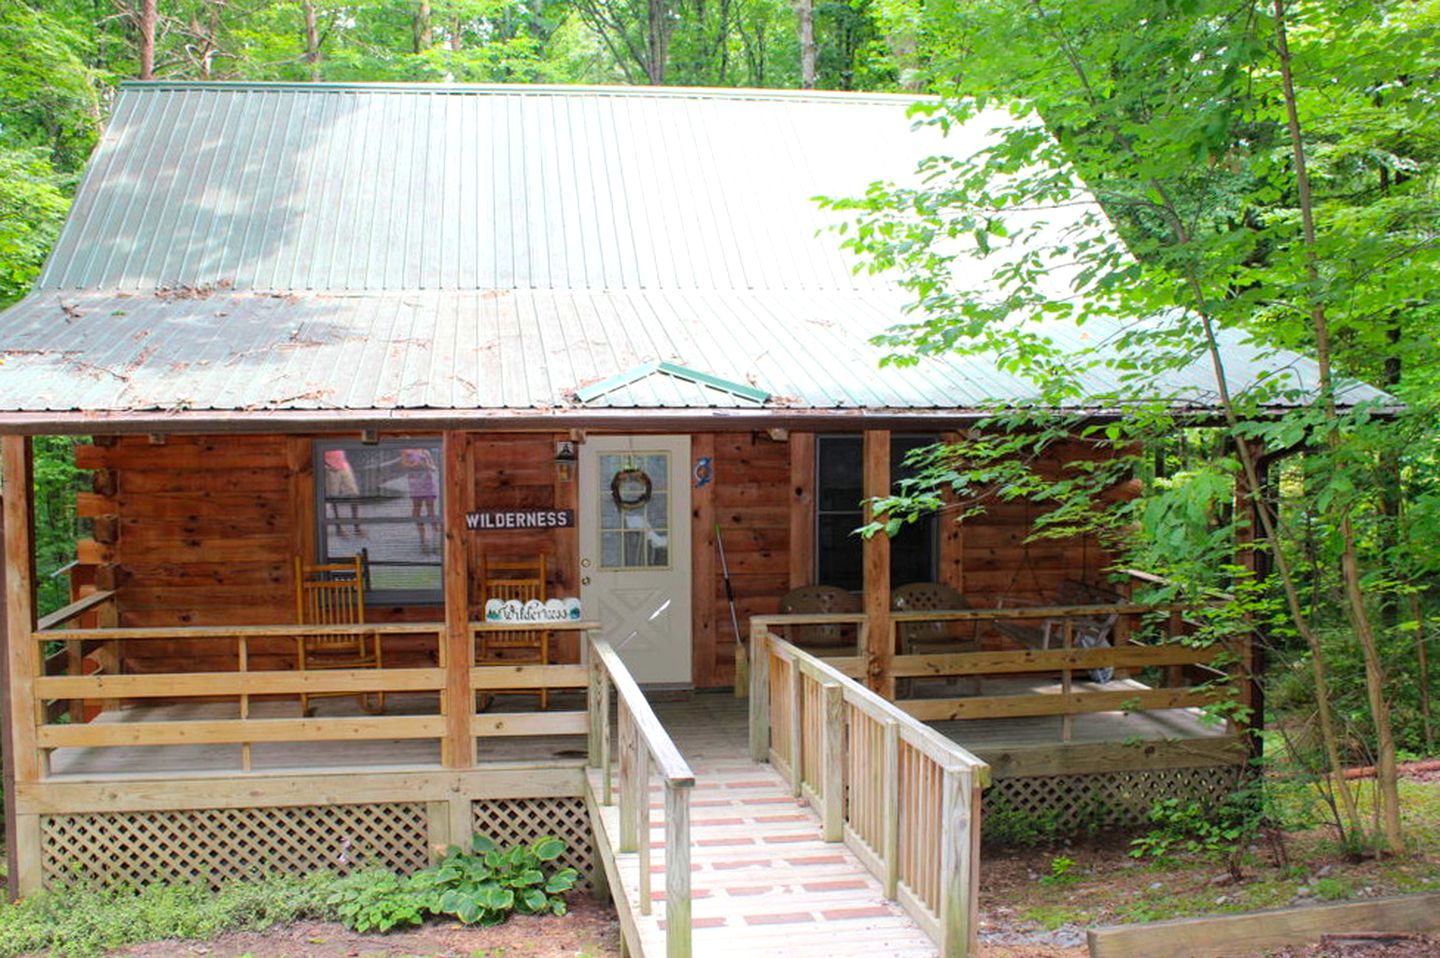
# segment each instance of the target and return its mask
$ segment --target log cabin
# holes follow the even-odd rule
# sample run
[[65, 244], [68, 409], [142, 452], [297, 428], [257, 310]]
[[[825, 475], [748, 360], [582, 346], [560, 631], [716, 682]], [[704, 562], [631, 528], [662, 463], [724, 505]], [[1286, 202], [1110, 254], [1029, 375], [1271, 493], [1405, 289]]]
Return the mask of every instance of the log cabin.
[[[124, 85], [56, 248], [33, 293], [0, 316], [0, 426], [4, 470], [6, 810], [13, 894], [65, 881], [221, 880], [275, 868], [418, 867], [475, 829], [512, 841], [556, 832], [595, 888], [611, 888], [632, 949], [689, 953], [692, 882], [711, 875], [690, 835], [689, 791], [749, 760], [765, 763], [816, 810], [825, 841], [840, 842], [946, 955], [970, 953], [981, 807], [1060, 824], [1137, 823], [1155, 797], [1223, 794], [1245, 763], [1247, 728], [1202, 724], [1196, 709], [1226, 693], [1255, 704], [1253, 658], [1175, 644], [1185, 616], [1129, 604], [1095, 540], [1030, 541], [1036, 505], [1000, 504], [961, 523], [930, 518], [895, 537], [856, 538], [867, 498], [888, 493], [910, 451], [971, 429], [995, 402], [1025, 402], [1028, 387], [987, 356], [942, 356], [886, 367], [872, 337], [904, 318], [905, 295], [890, 277], [857, 270], [813, 197], [859, 195], [872, 180], [910, 176], [919, 157], [982, 143], [993, 116], [950, 134], [910, 130], [906, 97], [746, 91], [150, 82]], [[72, 434], [89, 489], [75, 499], [90, 534], [79, 543], [71, 606], [41, 617], [35, 608], [30, 436]], [[650, 781], [661, 786], [667, 932], [650, 911]], [[1206, 368], [1173, 371], [1174, 400], [1204, 415], [1213, 402]], [[1241, 390], [1275, 359], [1231, 336], [1232, 388]], [[319, 608], [310, 587], [345, 590], [349, 606]], [[704, 737], [724, 726], [739, 736], [734, 755]], [[1313, 363], [1289, 355], [1290, 374], [1313, 383]], [[1078, 442], [1052, 465], [1088, 454]]]

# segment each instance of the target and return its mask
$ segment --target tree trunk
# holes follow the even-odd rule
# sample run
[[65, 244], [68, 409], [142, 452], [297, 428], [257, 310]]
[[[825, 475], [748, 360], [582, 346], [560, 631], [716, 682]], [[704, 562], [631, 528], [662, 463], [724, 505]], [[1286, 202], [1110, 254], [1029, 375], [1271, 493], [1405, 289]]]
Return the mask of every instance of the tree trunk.
[[433, 35], [431, 19], [431, 5], [429, 0], [420, 0], [418, 10], [413, 21], [413, 52], [417, 54], [429, 49], [433, 42]]
[[452, 19], [450, 36], [449, 37], [449, 46], [451, 51], [459, 53], [462, 49], [462, 19], [457, 15]]
[[[1364, 602], [1350, 504], [1342, 502], [1336, 506], [1342, 543], [1341, 570], [1350, 621], [1362, 650], [1366, 671], [1366, 688], [1377, 740], [1377, 785], [1381, 822], [1389, 852], [1400, 853], [1404, 846], [1399, 807], [1396, 751], [1375, 631]], [[1285, 0], [1274, 0], [1273, 11], [1276, 44], [1296, 178], [1308, 277], [1313, 289], [1320, 289], [1313, 206], [1298, 113], [1286, 27], [1287, 17]], [[1315, 338], [1320, 392], [1329, 429], [1329, 441], [1333, 450], [1340, 443], [1330, 364], [1330, 334], [1324, 301], [1312, 293], [1311, 318]]]
[[305, 22], [305, 54], [304, 59], [308, 66], [309, 77], [312, 82], [320, 80], [320, 49], [316, 9], [313, 0], [304, 0], [303, 7]]
[[800, 44], [800, 60], [801, 86], [805, 89], [814, 89], [816, 84], [816, 47], [814, 35], [813, 0], [796, 0], [795, 8], [797, 13]]
[[132, 6], [131, 15], [138, 34], [139, 73], [137, 77], [141, 80], [154, 80], [155, 43], [158, 20], [157, 0], [142, 0], [138, 12]]
[[647, 80], [652, 85], [663, 85], [665, 81], [666, 64], [668, 57], [668, 46], [671, 27], [667, 0], [649, 0], [647, 23], [648, 30], [647, 49], [649, 61], [646, 65]]

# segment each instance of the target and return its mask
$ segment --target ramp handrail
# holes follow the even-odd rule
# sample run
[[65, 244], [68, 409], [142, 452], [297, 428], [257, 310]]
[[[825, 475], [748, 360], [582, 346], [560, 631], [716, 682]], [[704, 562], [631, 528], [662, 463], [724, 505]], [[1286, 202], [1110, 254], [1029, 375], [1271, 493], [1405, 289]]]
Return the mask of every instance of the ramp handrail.
[[610, 710], [611, 692], [615, 692], [619, 756], [619, 851], [638, 853], [640, 914], [649, 915], [652, 909], [650, 811], [649, 791], [652, 768], [660, 774], [665, 794], [665, 837], [662, 855], [665, 887], [667, 958], [689, 958], [692, 952], [690, 841], [690, 794], [695, 782], [693, 772], [658, 719], [637, 683], [610, 644], [591, 635], [589, 649], [589, 765], [602, 773], [601, 803], [613, 805], [615, 790], [612, 786]]
[[[887, 896], [897, 901], [936, 942], [945, 958], [976, 955], [981, 792], [989, 783], [989, 765], [827, 663], [773, 634], [769, 616], [751, 619], [750, 737], [753, 760], [771, 762], [791, 783], [796, 796], [808, 800], [822, 818], [825, 840], [843, 841], [883, 884]], [[794, 621], [785, 616], [772, 624]]]

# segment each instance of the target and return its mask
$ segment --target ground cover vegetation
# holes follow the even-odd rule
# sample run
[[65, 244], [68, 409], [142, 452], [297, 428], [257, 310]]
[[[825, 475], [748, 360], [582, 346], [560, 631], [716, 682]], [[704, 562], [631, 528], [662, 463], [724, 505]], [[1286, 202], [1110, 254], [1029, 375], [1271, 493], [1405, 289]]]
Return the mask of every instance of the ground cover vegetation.
[[303, 877], [274, 875], [228, 884], [213, 892], [204, 882], [184, 885], [154, 884], [139, 888], [97, 888], [80, 881], [0, 907], [0, 957], [36, 953], [82, 958], [138, 942], [154, 940], [206, 940], [225, 932], [266, 929], [308, 919], [338, 922], [354, 932], [387, 931], [418, 926], [433, 918], [489, 927], [502, 924], [513, 915], [565, 915], [568, 896], [579, 877], [574, 869], [555, 865], [566, 846], [553, 836], [502, 849], [486, 836], [475, 835], [468, 849], [452, 847], [434, 867], [403, 876], [379, 867], [360, 867], [349, 873], [319, 872]]

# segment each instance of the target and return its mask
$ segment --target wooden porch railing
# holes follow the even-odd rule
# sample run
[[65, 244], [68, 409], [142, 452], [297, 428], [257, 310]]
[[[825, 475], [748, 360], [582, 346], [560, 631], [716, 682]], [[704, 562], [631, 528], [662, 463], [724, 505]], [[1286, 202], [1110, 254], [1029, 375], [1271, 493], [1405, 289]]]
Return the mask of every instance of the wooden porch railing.
[[[238, 701], [239, 716], [232, 718], [44, 724], [37, 729], [36, 743], [44, 756], [56, 748], [240, 744], [240, 771], [252, 771], [251, 746], [256, 743], [443, 738], [445, 720], [439, 715], [389, 715], [319, 718], [253, 718], [250, 711], [252, 696], [343, 693], [439, 692], [445, 688], [445, 668], [329, 669], [321, 671], [251, 670], [252, 642], [295, 638], [298, 628], [290, 624], [221, 627], [100, 628], [35, 632], [35, 641], [79, 644], [163, 640], [226, 644], [235, 656], [236, 671], [39, 676], [35, 681], [35, 696], [42, 701], [58, 699], [156, 700], [161, 699], [232, 699]], [[443, 623], [368, 624], [360, 628], [372, 635], [435, 635], [438, 647]], [[355, 625], [305, 625], [304, 634], [354, 634]]]
[[[435, 648], [435, 666], [308, 670], [251, 667], [257, 643], [296, 639], [298, 626], [284, 625], [58, 629], [36, 630], [31, 638], [43, 646], [60, 642], [61, 650], [45, 659], [33, 685], [36, 700], [43, 706], [35, 737], [42, 772], [48, 769], [48, 754], [56, 748], [240, 744], [240, 771], [252, 771], [252, 743], [435, 739], [461, 756], [457, 768], [474, 765], [476, 737], [585, 734], [589, 723], [586, 710], [477, 714], [473, 693], [534, 688], [585, 689], [587, 669], [579, 665], [474, 666], [471, 660], [455, 663], [462, 674], [460, 697], [452, 701], [444, 622], [356, 624], [303, 626], [304, 635], [366, 633], [377, 638], [420, 637]], [[116, 674], [114, 670], [79, 674], [78, 664], [91, 649], [151, 640], [221, 643], [236, 665], [233, 671]], [[434, 693], [438, 698], [433, 714], [258, 718], [251, 715], [252, 698], [298, 696], [304, 694]], [[77, 705], [85, 701], [228, 700], [239, 702], [238, 717], [174, 720], [86, 721]], [[89, 597], [43, 620], [42, 625], [62, 624], [106, 601], [102, 597]], [[505, 630], [588, 631], [595, 623], [506, 624]], [[446, 718], [453, 709], [469, 719], [460, 727], [470, 740], [450, 743]], [[476, 622], [470, 629], [477, 632], [494, 627]], [[60, 721], [68, 709], [71, 721]]]
[[[113, 643], [64, 643], [57, 649], [48, 653], [42, 648], [42, 673], [46, 676], [82, 674], [85, 657], [97, 653], [93, 667], [96, 672], [113, 672], [115, 652]], [[83, 616], [113, 618], [115, 592], [101, 590], [84, 596], [37, 620], [37, 630], [45, 631], [69, 624]], [[84, 721], [84, 699], [67, 700], [57, 699], [44, 704], [44, 722], [57, 722], [67, 714], [72, 721]]]
[[602, 774], [601, 804], [612, 805], [616, 796], [612, 776], [610, 713], [613, 690], [617, 704], [619, 763], [619, 851], [638, 853], [639, 907], [642, 916], [652, 913], [651, 870], [650, 785], [653, 770], [658, 772], [664, 789], [665, 831], [663, 851], [666, 915], [666, 953], [669, 958], [688, 958], [692, 952], [690, 840], [690, 796], [695, 780], [691, 769], [660, 722], [635, 681], [609, 643], [591, 636], [589, 650], [589, 764]]
[[981, 792], [989, 783], [989, 766], [826, 662], [774, 635], [769, 626], [808, 617], [752, 617], [751, 645], [750, 734], [753, 759], [771, 762], [821, 817], [826, 841], [843, 841], [883, 884], [887, 895], [898, 902], [937, 943], [944, 957], [976, 955]]
[[[908, 714], [926, 721], [1062, 716], [1062, 740], [1069, 740], [1073, 715], [1118, 710], [1136, 711], [1204, 707], [1235, 697], [1248, 704], [1251, 685], [1243, 674], [1249, 659], [1248, 636], [1240, 635], [1208, 645], [1192, 645], [1179, 641], [1193, 631], [1193, 624], [1185, 618], [1185, 607], [1132, 604], [1116, 604], [892, 613], [892, 630], [917, 622], [1054, 622], [1058, 647], [895, 656], [890, 667], [895, 678], [944, 677], [977, 677], [1058, 672], [1061, 692], [914, 699], [898, 703]], [[1078, 687], [1074, 673], [1109, 668], [1120, 670], [1162, 668], [1165, 681], [1163, 687]], [[1112, 616], [1118, 619], [1111, 645], [1086, 648], [1076, 647], [1076, 621]], [[1142, 618], [1151, 618], [1160, 642], [1143, 642], [1133, 627]], [[1232, 727], [1242, 724], [1231, 717]]]
[[[1060, 693], [990, 695], [902, 700], [896, 704], [913, 717], [926, 721], [1062, 716], [1061, 740], [1069, 740], [1072, 716], [1091, 712], [1205, 707], [1231, 698], [1251, 708], [1253, 686], [1249, 679], [1250, 637], [1242, 634], [1204, 646], [1181, 642], [1197, 628], [1187, 615], [1192, 607], [1127, 603], [1123, 604], [970, 609], [947, 611], [891, 612], [890, 646], [897, 649], [900, 630], [912, 623], [1056, 623], [1054, 647], [895, 655], [890, 662], [890, 674], [894, 679], [1009, 676], [1048, 673], [1060, 676]], [[1161, 670], [1163, 684], [1157, 687], [1103, 688], [1075, 683], [1075, 674], [1106, 668], [1122, 671], [1154, 668]], [[857, 635], [865, 635], [865, 616], [857, 614], [788, 614], [762, 617], [766, 629], [778, 634], [791, 627], [840, 624], [857, 627]], [[1076, 648], [1077, 621], [1116, 615], [1112, 646]], [[830, 667], [854, 679], [864, 679], [866, 661], [862, 644], [852, 653], [822, 658]], [[1232, 732], [1244, 731], [1245, 721], [1232, 715], [1228, 719]], [[1142, 638], [1141, 620], [1150, 620], [1152, 641]]]

